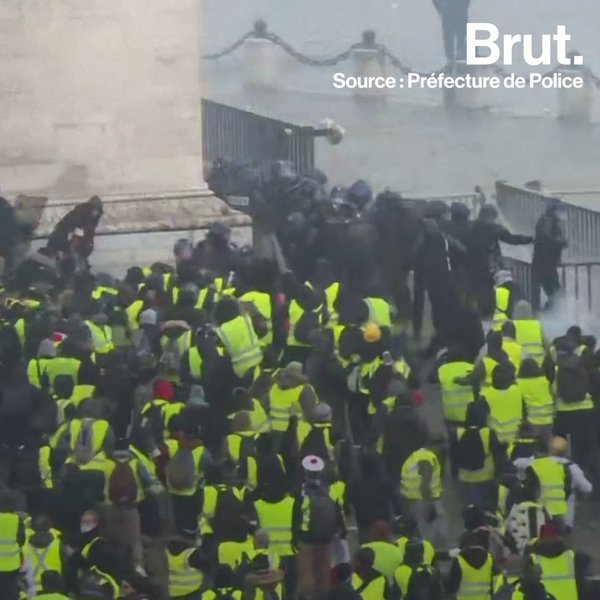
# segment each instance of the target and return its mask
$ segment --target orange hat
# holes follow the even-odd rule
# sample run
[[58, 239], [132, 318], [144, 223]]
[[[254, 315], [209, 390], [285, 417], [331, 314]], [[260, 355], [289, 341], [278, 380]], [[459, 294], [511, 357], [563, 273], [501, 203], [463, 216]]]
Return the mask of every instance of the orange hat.
[[363, 333], [363, 337], [365, 341], [369, 343], [373, 343], [378, 342], [381, 338], [381, 331], [377, 324], [373, 322], [369, 322], [364, 329]]

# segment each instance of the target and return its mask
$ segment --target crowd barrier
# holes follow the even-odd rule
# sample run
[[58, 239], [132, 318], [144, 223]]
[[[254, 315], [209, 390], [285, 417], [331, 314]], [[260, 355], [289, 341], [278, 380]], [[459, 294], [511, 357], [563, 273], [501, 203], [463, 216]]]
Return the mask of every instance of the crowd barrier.
[[568, 262], [582, 262], [587, 260], [600, 259], [600, 213], [571, 203], [568, 201], [582, 195], [587, 198], [598, 197], [600, 206], [600, 191], [564, 192], [542, 192], [513, 186], [503, 182], [496, 182], [496, 201], [502, 215], [511, 228], [523, 234], [533, 234], [537, 220], [545, 211], [550, 198], [562, 198], [566, 204], [567, 219], [565, 225], [565, 234], [569, 244], [562, 257]]
[[311, 126], [301, 126], [260, 115], [209, 100], [202, 99], [203, 159], [210, 164], [214, 159], [221, 158], [250, 161], [261, 167], [268, 168], [272, 162], [277, 160], [290, 161], [299, 173], [307, 173], [314, 169], [315, 161], [315, 136], [320, 133]]
[[[597, 302], [600, 297], [600, 261], [593, 262], [581, 262], [565, 263], [559, 267], [559, 277], [563, 290], [568, 297], [574, 299], [577, 305], [591, 314], [600, 316], [600, 307]], [[542, 306], [542, 292], [533, 272], [532, 265], [527, 262], [511, 258], [505, 258], [512, 271], [514, 279], [522, 289], [525, 296], [536, 311]]]

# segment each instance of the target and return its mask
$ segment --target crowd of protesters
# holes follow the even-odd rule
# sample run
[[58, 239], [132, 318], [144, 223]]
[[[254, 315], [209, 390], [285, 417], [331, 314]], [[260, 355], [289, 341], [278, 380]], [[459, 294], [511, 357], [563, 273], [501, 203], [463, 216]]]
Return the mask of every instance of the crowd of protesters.
[[[198, 246], [181, 239], [164, 263], [131, 266], [121, 281], [88, 269], [95, 228], [102, 216], [102, 202], [95, 197], [64, 217], [44, 249], [4, 272], [0, 329], [0, 598], [208, 600], [349, 599], [567, 600], [593, 598], [594, 589], [587, 581], [591, 559], [571, 546], [578, 495], [591, 495], [596, 466], [596, 404], [600, 396], [599, 360], [593, 339], [574, 324], [563, 336], [549, 341], [508, 269], [490, 273], [490, 264], [465, 265], [461, 247], [482, 247], [481, 258], [501, 242], [530, 243], [534, 238], [513, 236], [495, 222], [496, 210], [486, 206], [474, 222], [455, 204], [449, 227], [439, 214], [425, 223], [425, 235], [444, 244], [421, 244], [418, 265], [443, 248], [447, 279], [463, 308], [477, 313], [469, 333], [445, 321], [443, 286], [432, 275], [425, 280], [438, 336], [435, 358], [408, 341], [411, 324], [400, 319], [385, 294], [361, 295], [345, 288], [326, 259], [317, 260], [314, 277], [304, 282], [289, 268], [277, 240], [273, 240], [274, 260], [258, 258], [249, 250], [232, 246], [228, 227], [216, 223]], [[450, 538], [448, 493], [458, 489], [464, 526], [459, 539]], [[445, 430], [436, 432], [421, 408], [437, 402], [441, 392]], [[538, 256], [547, 223], [536, 242]]]

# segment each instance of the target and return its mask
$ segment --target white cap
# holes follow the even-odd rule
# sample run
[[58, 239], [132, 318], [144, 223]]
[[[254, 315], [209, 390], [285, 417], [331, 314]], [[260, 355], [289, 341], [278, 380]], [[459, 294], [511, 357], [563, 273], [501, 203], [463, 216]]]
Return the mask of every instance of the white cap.
[[320, 457], [313, 455], [307, 455], [302, 461], [302, 465], [305, 470], [309, 472], [322, 472], [325, 466], [324, 461]]

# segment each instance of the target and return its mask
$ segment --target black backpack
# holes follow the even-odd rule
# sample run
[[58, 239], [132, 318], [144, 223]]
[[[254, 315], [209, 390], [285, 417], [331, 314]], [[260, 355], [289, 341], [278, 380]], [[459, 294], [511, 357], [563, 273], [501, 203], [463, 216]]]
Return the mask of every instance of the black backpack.
[[584, 400], [588, 394], [590, 389], [590, 382], [589, 373], [582, 357], [578, 355], [574, 349], [567, 349], [558, 352], [557, 361], [556, 387], [558, 398], [562, 401], [568, 404], [580, 402]]
[[460, 468], [470, 471], [476, 471], [483, 468], [485, 460], [485, 453], [480, 431], [475, 428], [467, 428], [460, 439], [457, 442], [456, 455]]
[[299, 453], [301, 459], [309, 455], [314, 455], [319, 457], [326, 463], [330, 461], [330, 457], [325, 440], [325, 436], [326, 430], [322, 428], [314, 427], [314, 425], [302, 443]]
[[403, 600], [442, 600], [444, 597], [444, 591], [439, 577], [433, 571], [430, 567], [424, 565], [414, 569], [409, 583], [407, 593]]

